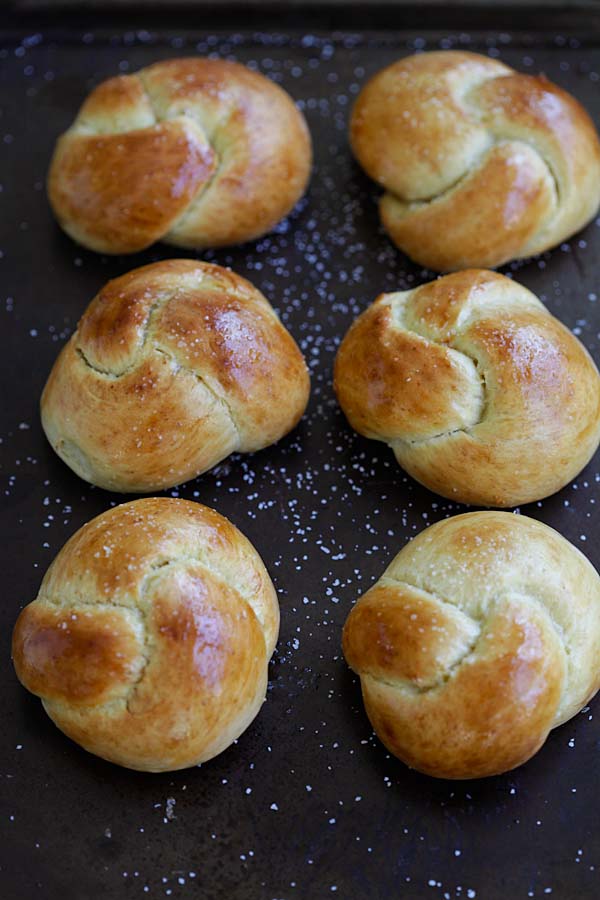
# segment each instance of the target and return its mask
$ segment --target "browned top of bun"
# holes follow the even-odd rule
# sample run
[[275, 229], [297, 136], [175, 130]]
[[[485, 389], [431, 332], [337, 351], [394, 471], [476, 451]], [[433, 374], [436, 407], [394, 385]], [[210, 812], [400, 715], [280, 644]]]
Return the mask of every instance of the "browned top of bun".
[[41, 406], [44, 429], [55, 450], [83, 478], [111, 490], [148, 491], [177, 484], [209, 468], [235, 450], [250, 452], [272, 444], [296, 425], [306, 406], [309, 389], [308, 373], [301, 352], [262, 294], [243, 278], [219, 266], [188, 260], [171, 260], [139, 268], [107, 284], [87, 308], [74, 335], [60, 353], [43, 392]]
[[531, 292], [507, 277], [488, 271], [468, 270], [440, 278], [410, 291], [382, 295], [354, 322], [341, 344], [335, 363], [335, 388], [340, 403], [351, 424], [359, 433], [389, 443], [402, 466], [415, 478], [437, 493], [463, 502], [495, 506], [511, 506], [541, 498], [560, 489], [583, 468], [597, 448], [600, 437], [600, 378], [592, 359], [578, 339], [555, 318]]
[[600, 203], [600, 145], [593, 123], [581, 105], [573, 97], [544, 78], [521, 74], [496, 60], [463, 51], [439, 51], [407, 57], [382, 70], [369, 81], [357, 99], [351, 119], [351, 146], [362, 167], [385, 189], [380, 208], [383, 223], [396, 244], [418, 263], [439, 271], [476, 267], [495, 267], [508, 260], [538, 253], [563, 241], [592, 219]]
[[280, 614], [274, 589], [262, 562], [251, 544], [230, 522], [206, 506], [182, 500], [157, 498], [127, 503], [107, 511], [80, 529], [61, 550], [46, 574], [37, 599], [23, 609], [13, 634], [13, 654], [17, 675], [25, 686], [41, 697], [49, 715], [63, 731], [91, 752], [127, 767], [156, 771], [182, 768], [212, 757], [229, 744], [255, 715], [265, 694], [267, 664], [276, 643]]
[[537, 751], [551, 730], [576, 714], [600, 687], [600, 577], [584, 556], [556, 532], [532, 519], [500, 512], [480, 512], [453, 517], [428, 528], [402, 549], [376, 584], [356, 603], [344, 627], [344, 653], [350, 666], [360, 675], [366, 710], [379, 737], [394, 754], [421, 772], [444, 778], [473, 778], [500, 773], [523, 763]]
[[49, 199], [61, 226], [79, 243], [104, 253], [129, 253], [143, 249], [158, 240], [189, 247], [217, 246], [248, 241], [266, 232], [288, 213], [306, 188], [311, 164], [310, 138], [303, 118], [286, 92], [265, 77], [237, 63], [215, 59], [187, 58], [158, 62], [132, 75], [118, 76], [100, 84], [85, 101], [75, 121], [58, 142], [49, 173]]

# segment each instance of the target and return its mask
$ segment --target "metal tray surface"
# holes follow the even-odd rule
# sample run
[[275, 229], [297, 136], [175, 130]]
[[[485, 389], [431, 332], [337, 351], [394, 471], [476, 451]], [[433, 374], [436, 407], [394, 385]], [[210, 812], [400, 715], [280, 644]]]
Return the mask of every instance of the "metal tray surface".
[[[2, 820], [0, 895], [4, 900], [168, 897], [243, 900], [442, 898], [597, 898], [600, 894], [599, 766], [600, 728], [597, 702], [554, 733], [532, 761], [507, 775], [476, 782], [443, 782], [418, 775], [390, 756], [374, 737], [364, 713], [357, 680], [344, 663], [340, 647], [341, 627], [353, 603], [410, 537], [436, 521], [465, 510], [428, 492], [402, 473], [387, 447], [355, 436], [337, 407], [332, 390], [332, 363], [338, 343], [352, 321], [381, 291], [407, 288], [432, 278], [395, 250], [379, 226], [375, 201], [377, 189], [352, 160], [345, 135], [350, 107], [362, 84], [378, 68], [414, 50], [459, 46], [486, 52], [526, 72], [542, 71], [576, 95], [600, 123], [600, 43], [595, 35], [403, 32], [330, 34], [186, 31], [183, 18], [177, 31], [122, 31], [103, 28], [4, 34], [0, 54], [1, 240], [0, 287], [4, 374], [0, 444], [3, 484], [1, 509], [4, 595], [2, 606], [0, 781]], [[294, 433], [277, 445], [253, 456], [233, 456], [213, 471], [168, 494], [200, 500], [229, 517], [256, 544], [276, 584], [282, 609], [281, 639], [271, 666], [268, 698], [258, 718], [234, 746], [204, 766], [173, 774], [146, 775], [112, 766], [82, 751], [51, 724], [38, 701], [19, 686], [9, 658], [11, 628], [21, 607], [35, 597], [42, 575], [67, 538], [87, 520], [126, 497], [94, 489], [77, 478], [53, 453], [41, 432], [37, 403], [51, 364], [89, 301], [106, 281], [136, 266], [185, 253], [160, 244], [139, 255], [107, 258], [78, 247], [54, 224], [43, 187], [55, 138], [67, 127], [88, 90], [105, 77], [179, 54], [210, 54], [242, 60], [285, 86], [306, 113], [314, 141], [315, 167], [308, 195], [274, 233], [252, 244], [202, 255], [245, 275], [265, 293], [301, 345], [313, 373], [310, 410]], [[503, 268], [539, 295], [600, 360], [600, 225], [600, 219], [567, 243], [535, 259]], [[600, 566], [598, 511], [600, 471], [597, 457], [573, 484], [549, 499], [520, 510], [556, 528]]]

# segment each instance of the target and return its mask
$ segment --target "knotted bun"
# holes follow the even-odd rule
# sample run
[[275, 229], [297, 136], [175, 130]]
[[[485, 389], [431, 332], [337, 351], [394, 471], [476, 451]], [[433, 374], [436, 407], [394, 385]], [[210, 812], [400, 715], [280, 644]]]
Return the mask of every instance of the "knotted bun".
[[363, 435], [389, 443], [401, 465], [420, 483], [442, 495], [465, 503], [504, 507], [534, 501], [557, 491], [577, 475], [597, 449], [600, 438], [600, 378], [593, 361], [581, 343], [527, 289], [494, 272], [469, 270], [449, 275], [406, 292], [381, 295], [351, 326], [337, 353], [334, 378], [337, 397], [352, 427]]
[[308, 401], [309, 377], [301, 352], [262, 294], [246, 280], [222, 267], [188, 260], [171, 260], [142, 267], [108, 283], [87, 308], [77, 329], [56, 360], [41, 399], [42, 425], [54, 450], [81, 478], [112, 491], [146, 492], [178, 484], [212, 467], [234, 451], [253, 452], [278, 440], [298, 423]]
[[600, 205], [600, 145], [594, 126], [580, 103], [545, 78], [524, 75], [495, 60], [472, 53], [449, 51], [424, 53], [403, 59], [373, 76], [357, 99], [351, 119], [351, 141], [354, 154], [365, 171], [385, 189], [380, 206], [381, 219], [392, 240], [417, 263], [439, 271], [476, 267], [495, 267], [509, 260], [539, 253], [562, 242], [589, 222]]
[[292, 208], [305, 190], [311, 167], [310, 137], [303, 117], [285, 91], [265, 77], [241, 65], [223, 60], [193, 58], [162, 61], [131, 75], [114, 77], [100, 84], [85, 101], [73, 125], [59, 139], [50, 168], [48, 187], [50, 203], [62, 228], [79, 243], [103, 253], [134, 253], [160, 240], [183, 247], [212, 247], [249, 241], [271, 230]]
[[573, 717], [600, 687], [600, 577], [583, 555], [555, 531], [531, 519], [500, 512], [478, 512], [454, 517], [428, 528], [403, 548], [376, 584], [357, 602], [344, 625], [343, 646], [347, 662], [360, 676], [365, 709], [378, 736], [392, 753], [420, 772], [443, 778], [475, 778], [504, 772], [527, 761], [545, 741], [549, 731]]
[[13, 655], [17, 676], [26, 688], [41, 697], [46, 713], [63, 732], [93, 754], [127, 767], [147, 771], [168, 771], [195, 765], [216, 756], [244, 731], [259, 710], [265, 696], [268, 662], [275, 647], [279, 625], [279, 609], [274, 588], [262, 561], [249, 541], [226, 519], [205, 506], [178, 499], [154, 498], [124, 504], [105, 512], [80, 529], [61, 550], [44, 577], [38, 597], [21, 612], [13, 633]]

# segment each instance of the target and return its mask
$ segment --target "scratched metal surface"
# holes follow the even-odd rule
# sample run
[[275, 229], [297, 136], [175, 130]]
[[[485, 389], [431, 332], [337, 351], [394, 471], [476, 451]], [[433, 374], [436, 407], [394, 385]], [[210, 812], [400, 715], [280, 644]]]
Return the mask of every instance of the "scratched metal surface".
[[[3, 35], [0, 56], [0, 291], [4, 373], [0, 453], [4, 491], [1, 511], [4, 595], [2, 606], [0, 780], [0, 895], [5, 899], [90, 900], [123, 897], [289, 900], [293, 898], [464, 898], [597, 898], [600, 843], [598, 817], [600, 717], [595, 704], [551, 735], [544, 749], [525, 767], [504, 776], [472, 783], [441, 783], [413, 773], [386, 753], [374, 738], [362, 708], [357, 682], [340, 657], [340, 631], [349, 609], [411, 535], [462, 508], [429, 493], [403, 474], [386, 448], [353, 435], [336, 406], [330, 381], [334, 351], [353, 318], [382, 290], [403, 289], [431, 278], [395, 250], [378, 226], [375, 188], [351, 160], [345, 134], [350, 105], [366, 78], [380, 67], [413, 50], [461, 46], [489, 53], [527, 72], [542, 71], [576, 95], [600, 122], [600, 49], [594, 35], [436, 34], [423, 31], [352, 34], [193, 32], [170, 20], [169, 30], [124, 31], [117, 26]], [[175, 55], [209, 53], [241, 60], [283, 84], [306, 112], [315, 144], [315, 168], [308, 196], [274, 234], [250, 245], [203, 255], [248, 277], [267, 295], [308, 356], [313, 387], [309, 411], [297, 430], [276, 446], [250, 457], [237, 456], [173, 493], [214, 506], [242, 529], [259, 549], [276, 583], [282, 608], [281, 637], [271, 668], [268, 699], [258, 719], [234, 746], [205, 766], [171, 775], [140, 775], [96, 760], [63, 737], [16, 681], [9, 658], [10, 631], [20, 608], [35, 597], [44, 570], [68, 537], [87, 520], [125, 498], [88, 487], [65, 467], [46, 444], [38, 420], [38, 399], [53, 360], [88, 302], [107, 279], [150, 261], [186, 254], [161, 245], [131, 257], [102, 257], [78, 247], [55, 226], [45, 199], [44, 179], [55, 138], [68, 126], [87, 91], [105, 77]], [[537, 259], [504, 268], [538, 294], [598, 358], [600, 223], [596, 221], [574, 239]], [[599, 470], [597, 457], [574, 483], [550, 499], [521, 510], [552, 525], [600, 565], [597, 509]]]

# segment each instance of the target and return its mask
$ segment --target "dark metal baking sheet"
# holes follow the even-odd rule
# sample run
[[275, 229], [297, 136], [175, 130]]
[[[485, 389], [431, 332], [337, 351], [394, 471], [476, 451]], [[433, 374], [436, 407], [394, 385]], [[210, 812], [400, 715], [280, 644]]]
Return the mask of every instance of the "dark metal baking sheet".
[[[430, 278], [393, 248], [378, 225], [375, 188], [352, 161], [345, 138], [349, 106], [367, 77], [381, 66], [417, 49], [464, 47], [489, 53], [529, 73], [541, 70], [575, 94], [600, 122], [600, 43], [591, 27], [583, 33], [434, 33], [416, 29], [351, 34], [243, 32], [210, 34], [167, 17], [163, 28], [126, 28], [100, 18], [83, 26], [5, 31], [0, 52], [1, 239], [0, 288], [4, 377], [0, 450], [3, 476], [2, 531], [1, 763], [0, 896], [5, 900], [163, 897], [244, 900], [439, 898], [597, 898], [600, 894], [600, 833], [598, 817], [600, 722], [597, 703], [553, 734], [535, 759], [513, 773], [479, 782], [445, 783], [417, 775], [389, 756], [371, 734], [355, 681], [340, 653], [340, 629], [353, 601], [371, 584], [408, 538], [462, 508], [432, 495], [402, 474], [388, 449], [353, 435], [336, 406], [330, 381], [336, 346], [355, 315], [383, 290], [404, 289]], [[35, 699], [19, 687], [9, 659], [10, 631], [20, 607], [34, 598], [45, 568], [68, 537], [89, 518], [126, 498], [88, 487], [67, 469], [45, 443], [38, 419], [38, 398], [52, 362], [88, 302], [105, 281], [138, 265], [180, 254], [162, 244], [136, 256], [107, 258], [79, 248], [57, 229], [45, 201], [44, 179], [54, 140], [69, 123], [86, 92], [101, 79], [174, 55], [211, 53], [239, 59], [282, 83], [303, 107], [314, 137], [315, 168], [308, 196], [275, 233], [251, 245], [203, 255], [248, 276], [271, 300], [307, 355], [314, 381], [309, 412], [297, 430], [276, 446], [253, 456], [234, 456], [213, 471], [171, 493], [213, 505], [241, 528], [259, 549], [276, 583], [282, 608], [282, 628], [265, 707], [238, 743], [208, 765], [175, 774], [144, 775], [117, 768], [87, 754], [56, 731]], [[600, 221], [543, 257], [504, 268], [537, 293], [600, 359]], [[598, 457], [574, 483], [544, 502], [521, 510], [554, 526], [598, 564]]]

